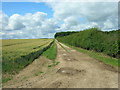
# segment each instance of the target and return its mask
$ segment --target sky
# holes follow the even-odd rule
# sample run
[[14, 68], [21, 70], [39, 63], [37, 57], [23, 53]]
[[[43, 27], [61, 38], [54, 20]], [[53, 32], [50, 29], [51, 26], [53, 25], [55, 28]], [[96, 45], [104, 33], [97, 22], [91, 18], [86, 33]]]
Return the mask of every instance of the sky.
[[47, 4], [40, 2], [42, 3], [38, 3], [26, 2], [21, 2], [23, 3], [17, 2], [3, 2], [2, 7], [3, 12], [9, 16], [13, 15], [13, 14], [17, 13], [21, 15], [23, 15], [27, 13], [35, 13], [39, 11], [42, 12], [47, 13], [49, 18], [51, 18], [53, 14], [53, 10], [46, 5]]
[[62, 2], [57, 2], [54, 0], [51, 2], [3, 2], [2, 5], [2, 11], [0, 8], [0, 35], [2, 39], [24, 39], [43, 38], [53, 38], [55, 33], [57, 32], [66, 31], [78, 31], [94, 27], [97, 27], [104, 31], [118, 30], [118, 3], [116, 2], [64, 2], [64, 0], [60, 1]]

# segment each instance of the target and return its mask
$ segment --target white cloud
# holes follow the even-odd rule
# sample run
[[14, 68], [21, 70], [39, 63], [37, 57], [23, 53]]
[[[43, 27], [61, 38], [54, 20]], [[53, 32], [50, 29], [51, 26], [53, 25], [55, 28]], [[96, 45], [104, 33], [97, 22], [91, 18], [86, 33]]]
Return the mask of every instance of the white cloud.
[[104, 25], [103, 29], [118, 29], [118, 20], [117, 19], [113, 20], [111, 17], [111, 19], [107, 19], [105, 23], [104, 21], [104, 24], [103, 27]]
[[[50, 19], [47, 18], [47, 14], [42, 12], [37, 12], [33, 14], [29, 13], [25, 14], [26, 15], [13, 14], [13, 15], [9, 17], [6, 15], [2, 13], [3, 14], [1, 18], [5, 20], [3, 21], [0, 22], [1, 26], [2, 24], [4, 28], [0, 28], [3, 30], [1, 31], [5, 33], [3, 34], [0, 33], [1, 36], [2, 34], [3, 38], [36, 38], [49, 37], [53, 37], [54, 32], [55, 34], [55, 29], [57, 25], [57, 22], [53, 19], [52, 18]], [[5, 24], [4, 21], [5, 22], [6, 22]], [[51, 34], [53, 35], [50, 35]]]
[[54, 33], [58, 31], [64, 31], [71, 30], [73, 31], [78, 30], [82, 30], [88, 28], [94, 27], [98, 27], [102, 29], [102, 30], [106, 30], [117, 29], [118, 25], [118, 11], [117, 13], [118, 7], [118, 3], [112, 2], [64, 2], [63, 0], [59, 2], [52, 0], [52, 2], [47, 2], [46, 4], [53, 9], [54, 13], [52, 18], [47, 18], [47, 13], [39, 12], [33, 13], [35, 14], [27, 13], [25, 15], [13, 14], [13, 15], [9, 17], [0, 11], [0, 25], [3, 25], [3, 27], [0, 27], [0, 29], [3, 29], [2, 33], [1, 31], [0, 33], [3, 37], [4, 38], [34, 38], [49, 37], [53, 37]]
[[8, 20], [9, 20], [8, 16], [1, 11], [0, 12], [0, 30], [7, 28], [5, 26], [9, 25], [8, 24]]
[[22, 20], [22, 16], [19, 15], [19, 14], [15, 14], [13, 15], [9, 18], [8, 29], [13, 30], [19, 30], [25, 27]]
[[[70, 3], [72, 2], [66, 2], [62, 1], [58, 3], [57, 0], [56, 2], [52, 3], [54, 2], [49, 2], [48, 5], [53, 8], [54, 12], [54, 18], [55, 18], [60, 21], [64, 21], [63, 25], [61, 25], [61, 29], [70, 29], [71, 27], [75, 27], [75, 25], [75, 24], [79, 24], [80, 25], [76, 25], [76, 27], [81, 26], [80, 24], [84, 21], [79, 20], [81, 19], [79, 18], [84, 18], [86, 19], [86, 23], [83, 24], [87, 25], [89, 26], [85, 26], [86, 28], [91, 26], [91, 27], [96, 26], [101, 28], [102, 29], [110, 29], [110, 28], [112, 29], [113, 27], [116, 28], [117, 21], [116, 21], [118, 17], [118, 3], [112, 2], [76, 2]], [[94, 25], [92, 24], [88, 25], [88, 23], [94, 23]], [[71, 16], [72, 18], [70, 22], [70, 20]], [[108, 22], [109, 20], [109, 24], [107, 24]]]

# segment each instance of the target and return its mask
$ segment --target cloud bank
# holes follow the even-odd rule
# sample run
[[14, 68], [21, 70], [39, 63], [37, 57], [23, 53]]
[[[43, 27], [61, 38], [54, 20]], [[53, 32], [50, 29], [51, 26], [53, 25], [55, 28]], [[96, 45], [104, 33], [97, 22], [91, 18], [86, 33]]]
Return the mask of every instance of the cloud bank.
[[57, 22], [54, 19], [50, 18], [48, 20], [47, 15], [47, 13], [39, 12], [33, 13], [35, 14], [28, 13], [23, 16], [19, 15], [20, 14], [15, 14], [9, 17], [5, 14], [1, 12], [0, 21], [1, 19], [0, 24], [2, 27], [0, 29], [3, 31], [0, 34], [2, 34], [3, 38], [9, 39], [14, 38], [16, 39], [27, 38], [25, 39], [30, 38], [52, 38], [54, 33], [55, 33], [55, 30], [57, 26]]
[[54, 2], [46, 2], [46, 5], [51, 8], [52, 8], [54, 12], [52, 18], [48, 18], [47, 15], [47, 13], [41, 12], [39, 11], [33, 14], [29, 13], [27, 13], [24, 15], [14, 14], [11, 16], [10, 17], [5, 14], [2, 12], [0, 12], [0, 26], [1, 24], [0, 30], [2, 30], [0, 33], [3, 37], [3, 38], [7, 39], [16, 38], [14, 39], [29, 38], [45, 38], [47, 37], [52, 38], [56, 32], [63, 31], [74, 31], [78, 30], [77, 31], [93, 27], [98, 27], [102, 29], [103, 30], [107, 30], [118, 29], [118, 4], [115, 2], [72, 2], [74, 3], [69, 2], [65, 2], [63, 1], [59, 2], [59, 3], [54, 0], [52, 1]]
[[54, 18], [56, 18], [56, 19], [61, 21], [61, 19], [64, 23], [61, 25], [61, 29], [74, 29], [78, 30], [83, 29], [83, 25], [84, 26], [87, 26], [85, 27], [84, 28], [89, 27], [93, 27], [95, 26], [100, 28], [104, 30], [110, 29], [114, 29], [117, 28], [117, 24], [118, 16], [117, 11], [118, 13], [118, 7], [117, 3], [95, 2], [84, 3], [78, 2], [71, 3], [69, 2], [65, 3], [67, 2], [58, 2], [60, 3], [54, 2], [55, 3], [50, 3], [50, 6], [53, 8], [54, 12]]

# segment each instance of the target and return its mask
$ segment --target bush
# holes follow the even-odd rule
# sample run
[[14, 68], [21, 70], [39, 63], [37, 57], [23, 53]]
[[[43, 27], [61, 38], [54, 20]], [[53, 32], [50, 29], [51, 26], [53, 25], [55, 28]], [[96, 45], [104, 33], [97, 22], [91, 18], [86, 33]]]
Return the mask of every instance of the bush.
[[[88, 30], [81, 31], [68, 35], [66, 35], [64, 36], [63, 32], [58, 34], [60, 35], [58, 37], [57, 35], [56, 39], [61, 42], [66, 43], [70, 45], [83, 48], [89, 50], [94, 50], [98, 52], [104, 52], [104, 53], [113, 57], [118, 57], [116, 58], [120, 57], [120, 42], [119, 38], [120, 32], [119, 30], [107, 32], [100, 31], [100, 30], [96, 28], [92, 28], [90, 29], [86, 29]], [[59, 34], [63, 34], [61, 35]]]

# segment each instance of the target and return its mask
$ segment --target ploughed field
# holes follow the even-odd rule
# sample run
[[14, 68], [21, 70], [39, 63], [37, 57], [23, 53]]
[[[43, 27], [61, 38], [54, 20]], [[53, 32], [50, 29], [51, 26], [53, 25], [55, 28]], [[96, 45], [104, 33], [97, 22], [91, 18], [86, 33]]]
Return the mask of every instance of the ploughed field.
[[3, 71], [2, 69], [3, 77], [3, 82], [5, 82], [10, 79], [10, 75], [16, 74], [17, 73], [26, 66], [32, 62], [33, 62], [34, 59], [38, 58], [43, 51], [47, 50], [47, 47], [48, 49], [50, 45], [53, 41], [53, 39], [12, 39], [8, 40], [2, 40], [2, 63]]

